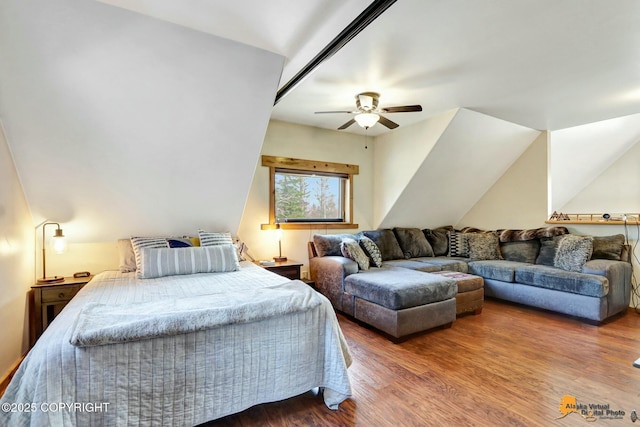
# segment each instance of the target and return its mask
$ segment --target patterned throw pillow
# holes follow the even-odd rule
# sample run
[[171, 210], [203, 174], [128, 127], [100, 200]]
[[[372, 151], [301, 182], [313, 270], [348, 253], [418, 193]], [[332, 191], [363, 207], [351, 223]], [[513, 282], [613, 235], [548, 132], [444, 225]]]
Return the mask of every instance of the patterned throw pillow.
[[345, 238], [341, 243], [341, 251], [344, 257], [354, 260], [358, 265], [361, 270], [368, 270], [370, 265], [369, 258], [363, 250], [355, 240], [349, 238]]
[[211, 246], [222, 245], [233, 244], [233, 240], [229, 232], [209, 232], [200, 230], [198, 231], [200, 242], [200, 246]]
[[593, 240], [592, 236], [585, 236], [567, 235], [559, 242], [554, 261], [554, 266], [568, 271], [581, 272], [584, 265], [591, 257], [593, 250]]
[[215, 245], [217, 246], [199, 247], [167, 248], [152, 248], [146, 247], [141, 249], [141, 267], [137, 273], [137, 277], [144, 279], [176, 275], [181, 275], [201, 273], [224, 272], [236, 271], [240, 269], [235, 245]]
[[500, 251], [498, 234], [494, 232], [489, 232], [487, 233], [467, 233], [466, 238], [469, 250], [469, 258], [472, 260], [497, 260], [502, 259]]
[[169, 248], [166, 237], [131, 237], [130, 239], [132, 247], [134, 252], [136, 265], [136, 269], [139, 271], [141, 267], [141, 248]]
[[382, 267], [382, 256], [380, 251], [376, 244], [369, 238], [365, 236], [361, 236], [359, 240], [359, 244], [363, 249], [370, 259], [372, 264], [376, 267]]
[[467, 241], [467, 237], [469, 233], [462, 233], [454, 231], [449, 231], [449, 257], [469, 257], [469, 249]]

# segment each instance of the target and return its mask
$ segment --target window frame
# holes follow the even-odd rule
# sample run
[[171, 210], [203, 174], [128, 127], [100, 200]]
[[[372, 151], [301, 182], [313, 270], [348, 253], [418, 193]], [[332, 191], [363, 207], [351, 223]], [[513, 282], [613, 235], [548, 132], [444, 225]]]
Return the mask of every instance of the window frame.
[[339, 229], [358, 228], [358, 224], [353, 223], [353, 176], [359, 173], [359, 166], [347, 164], [281, 157], [262, 155], [262, 166], [269, 167], [269, 224], [261, 224], [261, 229], [276, 229], [275, 204], [275, 176], [278, 169], [311, 174], [320, 173], [345, 177], [345, 184], [343, 205], [345, 212], [344, 221], [300, 221], [280, 223], [280, 228], [287, 229]]

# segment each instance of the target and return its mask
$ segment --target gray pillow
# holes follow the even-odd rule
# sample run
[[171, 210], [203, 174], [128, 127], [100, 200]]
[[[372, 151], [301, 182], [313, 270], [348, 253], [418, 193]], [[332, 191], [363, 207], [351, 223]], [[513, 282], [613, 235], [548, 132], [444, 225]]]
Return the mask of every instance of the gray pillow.
[[553, 237], [545, 238], [540, 238], [540, 244], [541, 244], [539, 253], [534, 264], [538, 264], [550, 266], [554, 266], [554, 262], [557, 249], [559, 242], [567, 235], [562, 235]]
[[449, 243], [448, 232], [453, 230], [453, 226], [447, 226], [434, 229], [426, 229], [422, 230], [424, 234], [431, 246], [433, 250], [435, 256], [443, 256], [447, 255], [449, 247]]
[[467, 233], [466, 237], [469, 250], [469, 258], [472, 260], [497, 260], [501, 259], [498, 235], [494, 232], [487, 233]]
[[379, 229], [381, 230], [363, 231], [362, 234], [371, 239], [379, 249], [382, 257], [382, 261], [404, 259], [404, 255], [392, 230], [390, 229]]
[[349, 238], [344, 238], [341, 243], [341, 251], [343, 256], [350, 259], [354, 260], [358, 265], [361, 270], [368, 270], [370, 265], [369, 258], [357, 242], [353, 239]]
[[382, 263], [382, 258], [381, 253], [379, 249], [375, 243], [369, 238], [365, 236], [361, 236], [359, 240], [359, 244], [363, 249], [370, 259], [370, 263], [377, 267], [381, 267]]
[[593, 236], [593, 253], [591, 259], [596, 259], [621, 260], [621, 255], [625, 240], [624, 234], [616, 234], [618, 235], [606, 236]]
[[554, 261], [554, 266], [568, 271], [581, 272], [584, 265], [591, 257], [593, 249], [593, 238], [590, 236], [585, 236], [565, 235], [563, 239], [561, 239], [558, 245]]
[[434, 257], [434, 252], [430, 244], [421, 230], [417, 228], [398, 228], [398, 227], [393, 230], [406, 259], [420, 257]]
[[314, 247], [315, 246], [317, 254], [321, 257], [326, 256], [342, 256], [341, 249], [341, 243], [344, 238], [350, 238], [355, 240], [355, 236], [350, 234], [344, 234], [322, 235], [317, 234], [313, 236]]
[[534, 264], [538, 256], [540, 249], [540, 241], [536, 238], [535, 240], [519, 241], [515, 241], [503, 243], [500, 244], [501, 253], [504, 259], [510, 261], [522, 262]]

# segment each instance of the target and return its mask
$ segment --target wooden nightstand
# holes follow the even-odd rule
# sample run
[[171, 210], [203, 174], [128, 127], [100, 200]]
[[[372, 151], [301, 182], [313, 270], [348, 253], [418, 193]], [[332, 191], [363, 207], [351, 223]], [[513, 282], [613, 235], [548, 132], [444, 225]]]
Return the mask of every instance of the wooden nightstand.
[[93, 276], [79, 278], [65, 277], [63, 282], [47, 284], [37, 284], [31, 287], [34, 292], [34, 314], [35, 340], [37, 340], [43, 332], [64, 307], [86, 283], [90, 281]]
[[300, 269], [303, 264], [292, 260], [280, 262], [275, 262], [275, 265], [262, 265], [256, 260], [256, 264], [266, 269], [275, 273], [293, 280], [300, 279]]

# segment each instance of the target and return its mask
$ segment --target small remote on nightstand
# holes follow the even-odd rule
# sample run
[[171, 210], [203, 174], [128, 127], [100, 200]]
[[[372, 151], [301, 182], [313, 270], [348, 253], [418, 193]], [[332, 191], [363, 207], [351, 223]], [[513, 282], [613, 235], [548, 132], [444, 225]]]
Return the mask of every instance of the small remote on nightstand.
[[633, 366], [637, 368], [640, 368], [640, 358], [636, 359], [633, 363]]

